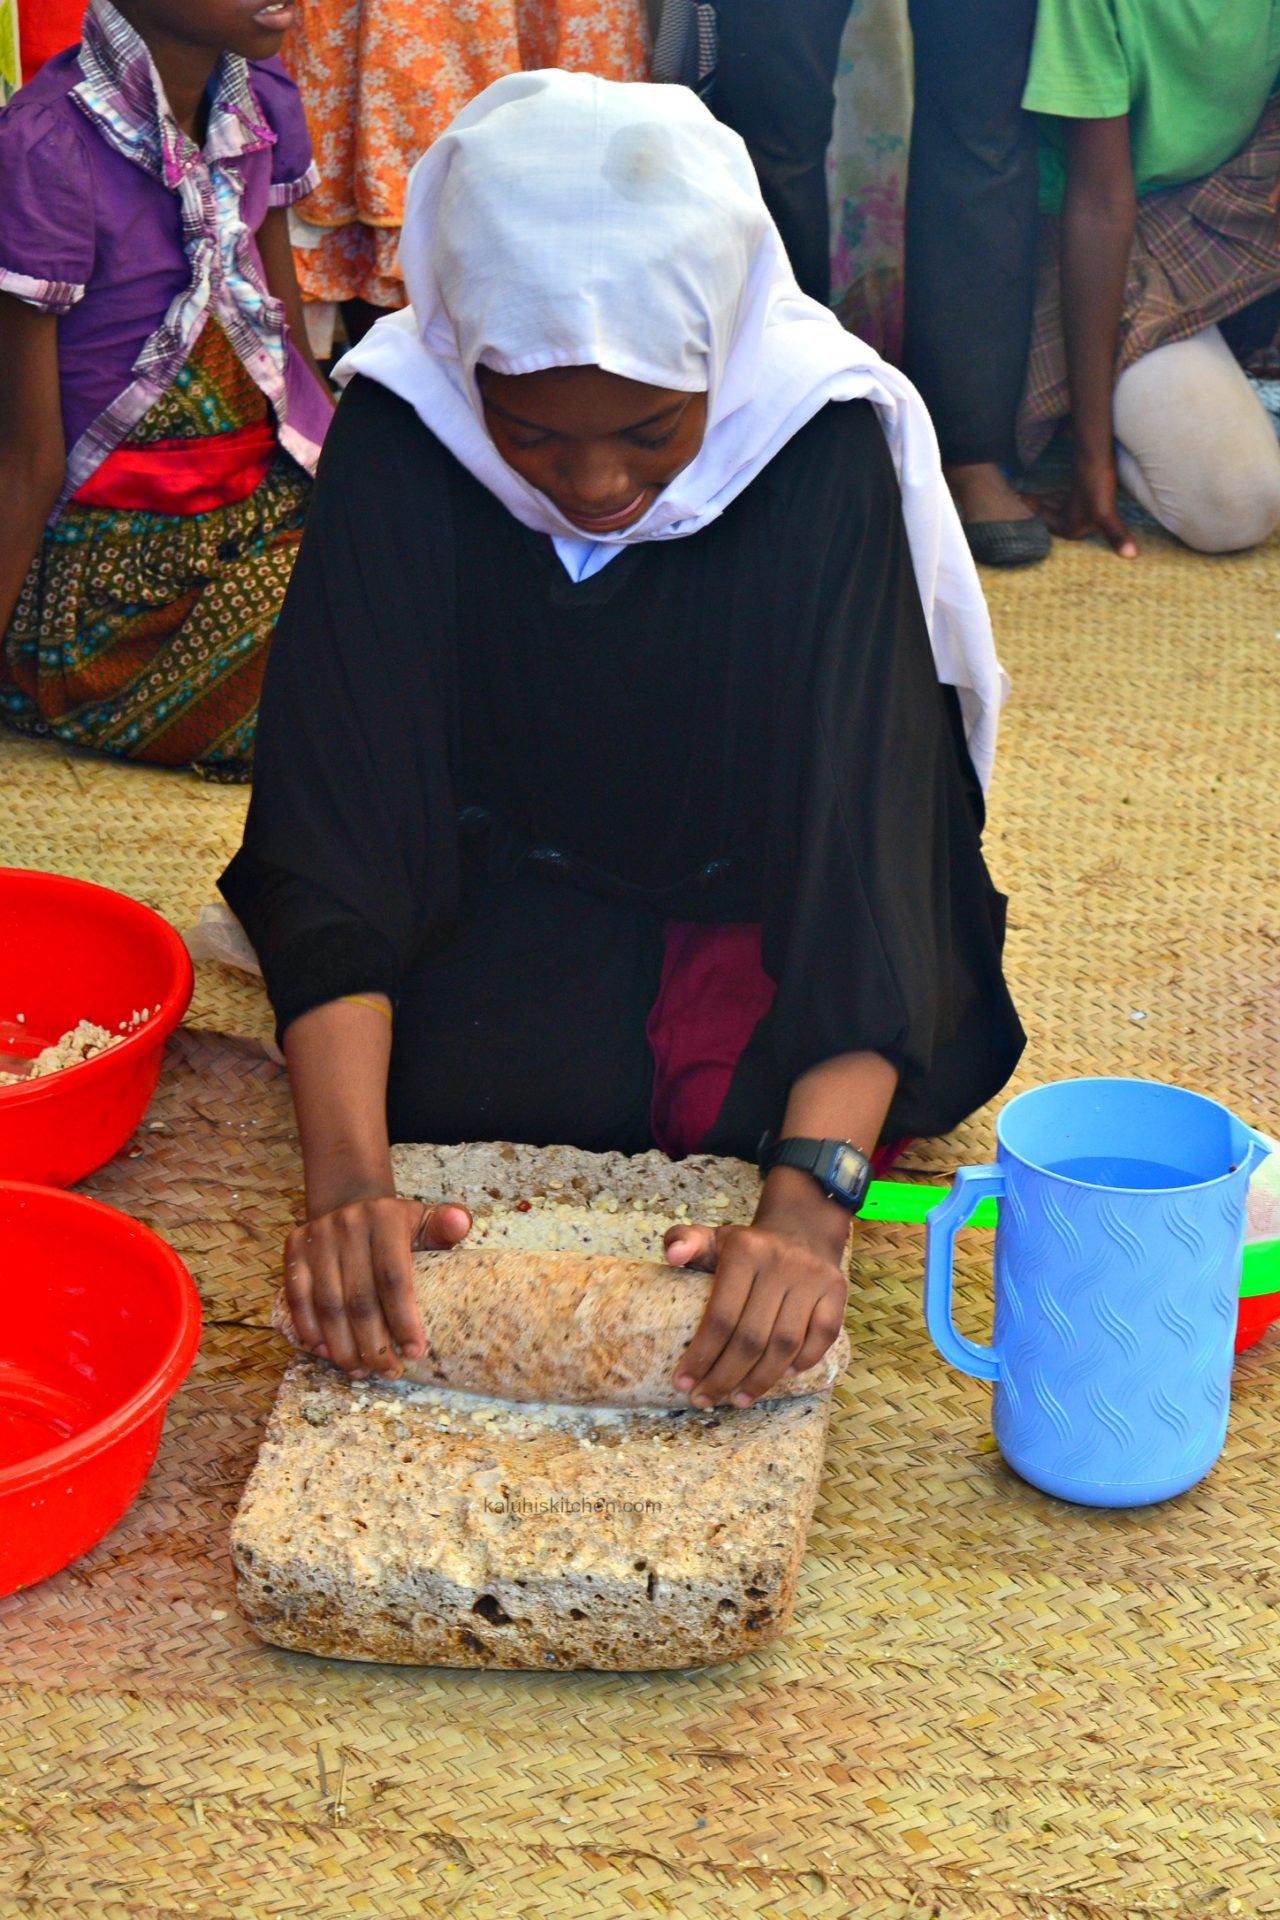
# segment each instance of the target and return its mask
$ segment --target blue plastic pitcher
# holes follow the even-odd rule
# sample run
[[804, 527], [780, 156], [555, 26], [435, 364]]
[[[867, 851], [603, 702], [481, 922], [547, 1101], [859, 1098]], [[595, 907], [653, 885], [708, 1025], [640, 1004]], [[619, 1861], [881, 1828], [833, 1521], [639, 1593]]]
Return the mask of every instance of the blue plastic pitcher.
[[[1125, 1507], [1162, 1500], [1184, 1491], [1205, 1476], [1221, 1451], [1227, 1427], [1247, 1184], [1269, 1147], [1250, 1128], [1213, 1100], [1173, 1086], [1136, 1079], [1086, 1078], [1053, 1083], [1018, 1095], [998, 1115], [996, 1165], [959, 1168], [950, 1195], [928, 1215], [924, 1317], [942, 1357], [967, 1374], [993, 1381], [993, 1433], [1004, 1459], [1025, 1480], [1055, 1496], [1090, 1505]], [[951, 1299], [954, 1237], [984, 1195], [1000, 1200], [994, 1255], [995, 1313], [991, 1346], [962, 1337], [953, 1324]]]

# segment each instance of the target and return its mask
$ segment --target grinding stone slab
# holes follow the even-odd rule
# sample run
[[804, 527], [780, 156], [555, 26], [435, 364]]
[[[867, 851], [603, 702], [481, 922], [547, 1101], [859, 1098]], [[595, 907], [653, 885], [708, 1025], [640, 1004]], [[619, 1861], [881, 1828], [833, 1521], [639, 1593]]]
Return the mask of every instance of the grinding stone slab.
[[763, 1402], [750, 1409], [621, 1411], [529, 1408], [445, 1389], [351, 1382], [324, 1362], [299, 1357], [285, 1375], [265, 1441], [231, 1531], [240, 1602], [259, 1635], [277, 1645], [331, 1657], [447, 1666], [649, 1668], [701, 1665], [735, 1658], [778, 1637], [790, 1622], [798, 1570], [821, 1474], [829, 1408], [826, 1395]]
[[[301, 1356], [291, 1363], [231, 1533], [240, 1602], [259, 1635], [274, 1644], [331, 1657], [446, 1666], [635, 1669], [696, 1666], [735, 1659], [785, 1633], [822, 1470], [831, 1392], [762, 1401], [752, 1408], [622, 1409], [522, 1404], [436, 1386], [351, 1381], [324, 1362]], [[672, 1218], [749, 1219], [756, 1176], [738, 1163], [621, 1156], [498, 1145], [468, 1148], [466, 1188], [453, 1177], [462, 1149], [397, 1148], [399, 1190], [430, 1199], [459, 1199], [474, 1209], [473, 1245], [571, 1249], [652, 1259]], [[848, 1360], [843, 1332], [832, 1355], [836, 1376]]]

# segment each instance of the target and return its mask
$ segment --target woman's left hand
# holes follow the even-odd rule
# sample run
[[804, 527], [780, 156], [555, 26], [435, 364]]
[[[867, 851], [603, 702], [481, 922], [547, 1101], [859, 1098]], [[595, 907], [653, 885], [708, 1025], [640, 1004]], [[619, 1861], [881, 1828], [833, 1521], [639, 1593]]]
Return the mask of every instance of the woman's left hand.
[[791, 1227], [771, 1226], [757, 1219], [751, 1226], [685, 1224], [670, 1228], [663, 1238], [668, 1263], [715, 1272], [715, 1282], [706, 1311], [677, 1368], [673, 1383], [701, 1408], [729, 1398], [743, 1407], [764, 1395], [786, 1372], [802, 1372], [817, 1363], [838, 1335], [843, 1323], [848, 1283], [830, 1234], [807, 1236]]

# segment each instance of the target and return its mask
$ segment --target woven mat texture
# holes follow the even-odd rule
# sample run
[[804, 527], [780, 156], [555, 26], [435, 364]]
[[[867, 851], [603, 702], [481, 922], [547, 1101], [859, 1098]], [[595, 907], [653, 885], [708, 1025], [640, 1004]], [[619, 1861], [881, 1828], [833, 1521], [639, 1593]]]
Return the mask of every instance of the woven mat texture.
[[[259, 987], [207, 964], [144, 1128], [85, 1189], [151, 1222], [187, 1259], [205, 1301], [208, 1329], [143, 1496], [118, 1529], [72, 1569], [0, 1604], [0, 1916], [108, 1920], [123, 1916], [457, 1916], [459, 1920], [628, 1920], [650, 1915], [773, 1920], [1027, 1920], [1280, 1914], [1280, 1340], [1242, 1357], [1226, 1454], [1206, 1483], [1166, 1507], [1113, 1515], [1057, 1505], [1013, 1479], [990, 1448], [986, 1390], [948, 1371], [929, 1349], [919, 1317], [920, 1230], [866, 1226], [849, 1317], [854, 1360], [837, 1393], [828, 1465], [789, 1637], [737, 1666], [668, 1675], [497, 1675], [358, 1667], [261, 1648], [236, 1611], [225, 1536], [283, 1365], [264, 1320], [281, 1234], [300, 1204], [300, 1171], [283, 1076], [257, 1044], [271, 1027]], [[991, 808], [990, 863], [1011, 897], [1010, 968], [1031, 1043], [1017, 1085], [1079, 1072], [1144, 1073], [1204, 1089], [1273, 1131], [1280, 1120], [1275, 770], [1280, 761], [1280, 550], [1207, 561], [1146, 533], [1137, 567], [1092, 548], [1058, 548], [1046, 567], [989, 582], [1002, 653], [1016, 681]], [[0, 860], [72, 871], [125, 889], [188, 926], [236, 841], [245, 792], [1, 741]], [[991, 1115], [913, 1151], [912, 1166], [936, 1173], [991, 1153]], [[968, 1235], [960, 1265], [961, 1320], [975, 1334], [989, 1315], [982, 1235]]]

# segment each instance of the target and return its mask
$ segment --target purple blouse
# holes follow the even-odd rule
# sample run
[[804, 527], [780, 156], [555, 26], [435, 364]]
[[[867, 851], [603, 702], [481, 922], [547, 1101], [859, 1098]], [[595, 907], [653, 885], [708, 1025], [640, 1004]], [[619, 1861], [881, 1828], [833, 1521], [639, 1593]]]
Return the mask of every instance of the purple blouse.
[[108, 0], [89, 0], [81, 44], [52, 58], [0, 113], [0, 290], [58, 316], [58, 359], [68, 476], [55, 513], [170, 385], [185, 362], [209, 314], [216, 314], [247, 370], [272, 404], [281, 444], [312, 472], [332, 409], [288, 332], [282, 303], [270, 295], [254, 235], [268, 208], [288, 205], [311, 191], [317, 178], [298, 92], [277, 61], [252, 62], [224, 54], [213, 79], [206, 141], [200, 150], [174, 121], [145, 44]]

